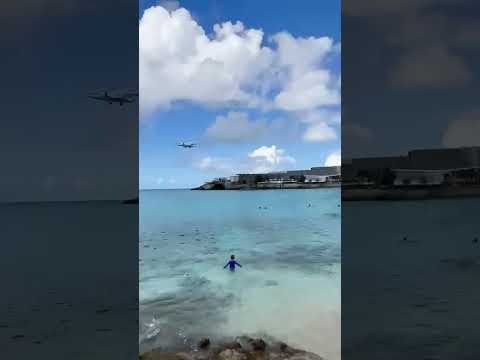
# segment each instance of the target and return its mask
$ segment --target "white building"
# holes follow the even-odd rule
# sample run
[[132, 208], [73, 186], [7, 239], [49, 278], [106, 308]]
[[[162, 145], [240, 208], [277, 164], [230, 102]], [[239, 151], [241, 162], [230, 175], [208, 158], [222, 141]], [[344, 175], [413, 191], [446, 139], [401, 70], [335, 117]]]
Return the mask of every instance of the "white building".
[[327, 182], [328, 176], [326, 175], [305, 175], [305, 183], [323, 183]]
[[410, 169], [393, 169], [395, 176], [394, 185], [439, 185], [445, 182], [445, 175], [452, 170], [432, 170]]

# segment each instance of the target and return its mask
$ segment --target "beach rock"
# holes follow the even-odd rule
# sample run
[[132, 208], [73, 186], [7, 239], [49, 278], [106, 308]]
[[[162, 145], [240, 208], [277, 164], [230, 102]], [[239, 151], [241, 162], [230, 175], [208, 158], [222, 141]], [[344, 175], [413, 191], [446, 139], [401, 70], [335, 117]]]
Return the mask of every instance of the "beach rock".
[[289, 349], [288, 345], [286, 343], [282, 342], [281, 342], [278, 344], [281, 352], [287, 352]]
[[264, 340], [259, 338], [255, 339], [251, 339], [249, 342], [252, 347], [253, 350], [256, 351], [265, 351], [266, 347], [266, 344]]
[[205, 349], [210, 346], [210, 339], [206, 337], [203, 338], [202, 337], [198, 343], [198, 348], [203, 349]]
[[287, 358], [290, 360], [323, 360], [323, 358], [315, 354], [307, 352], [298, 352]]
[[[323, 360], [323, 358], [313, 353], [293, 348], [282, 342], [277, 342], [273, 339], [268, 344], [263, 338], [251, 338], [247, 336], [241, 336], [230, 342], [216, 344], [212, 343], [209, 338], [202, 338], [198, 343], [198, 349], [194, 350], [188, 350], [184, 352], [166, 352], [159, 349], [153, 350], [140, 355], [140, 360]], [[269, 341], [269, 338], [265, 338]]]
[[242, 345], [238, 342], [237, 341], [233, 341], [231, 342], [230, 342], [223, 344], [222, 348], [225, 349], [230, 349], [237, 350], [242, 349]]
[[224, 350], [218, 354], [218, 358], [221, 360], [247, 360], [247, 358], [246, 354], [243, 353], [236, 350], [231, 349], [227, 349], [225, 350]]

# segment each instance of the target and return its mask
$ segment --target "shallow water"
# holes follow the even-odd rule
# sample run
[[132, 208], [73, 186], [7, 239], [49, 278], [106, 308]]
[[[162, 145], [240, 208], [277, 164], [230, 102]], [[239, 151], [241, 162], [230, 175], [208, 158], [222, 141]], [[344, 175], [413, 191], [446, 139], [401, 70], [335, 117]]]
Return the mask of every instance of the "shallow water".
[[[266, 334], [331, 359], [340, 358], [340, 189], [316, 189], [312, 190], [289, 190], [222, 192], [196, 192], [181, 190], [142, 191], [140, 197], [140, 240], [139, 244], [140, 262], [140, 349], [144, 350], [158, 346], [171, 349], [192, 345], [191, 340], [198, 336], [217, 338], [247, 334]], [[235, 254], [237, 261], [244, 266], [233, 273], [222, 269], [231, 254]]]

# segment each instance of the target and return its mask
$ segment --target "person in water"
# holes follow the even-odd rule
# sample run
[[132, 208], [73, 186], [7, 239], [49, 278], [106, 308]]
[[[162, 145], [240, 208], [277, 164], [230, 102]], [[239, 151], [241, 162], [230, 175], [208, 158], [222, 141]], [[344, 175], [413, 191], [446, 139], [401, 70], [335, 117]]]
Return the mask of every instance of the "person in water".
[[226, 266], [229, 266], [230, 271], [235, 271], [235, 267], [237, 264], [240, 268], [241, 267], [243, 266], [241, 265], [235, 260], [235, 256], [233, 255], [231, 255], [230, 259], [224, 267], [224, 269], [228, 267]]

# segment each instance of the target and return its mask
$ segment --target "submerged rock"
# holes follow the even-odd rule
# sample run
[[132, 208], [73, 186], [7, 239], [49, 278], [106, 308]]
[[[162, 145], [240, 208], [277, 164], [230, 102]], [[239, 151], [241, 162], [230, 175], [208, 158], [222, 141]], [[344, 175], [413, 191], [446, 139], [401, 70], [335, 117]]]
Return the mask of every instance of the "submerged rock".
[[224, 350], [218, 354], [218, 358], [221, 360], [247, 360], [247, 356], [245, 353], [235, 350], [231, 349], [228, 349]]
[[263, 339], [258, 338], [256, 339], [252, 339], [249, 341], [254, 351], [265, 351], [267, 345]]
[[199, 342], [198, 343], [198, 347], [201, 349], [207, 349], [205, 348], [209, 347], [210, 343], [210, 339], [206, 337], [205, 338], [201, 338]]
[[228, 342], [222, 345], [222, 348], [226, 349], [230, 349], [237, 350], [242, 349], [242, 346], [239, 342], [235, 341], [231, 341], [233, 342]]
[[287, 352], [289, 349], [288, 345], [286, 343], [282, 342], [281, 342], [278, 344], [281, 352]]

